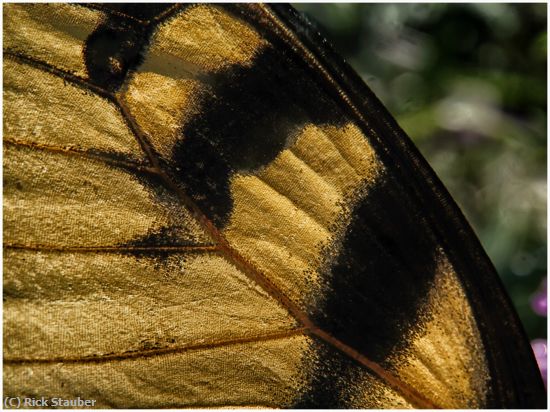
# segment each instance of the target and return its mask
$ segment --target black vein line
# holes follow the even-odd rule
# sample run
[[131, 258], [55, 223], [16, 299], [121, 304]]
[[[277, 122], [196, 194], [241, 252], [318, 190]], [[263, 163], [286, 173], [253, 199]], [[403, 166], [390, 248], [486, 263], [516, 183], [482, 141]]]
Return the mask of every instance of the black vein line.
[[39, 358], [3, 358], [4, 364], [43, 364], [66, 363], [103, 363], [113, 361], [120, 361], [130, 359], [140, 359], [153, 357], [170, 354], [184, 353], [190, 351], [205, 350], [228, 346], [250, 343], [260, 342], [283, 339], [295, 336], [304, 335], [306, 329], [302, 328], [280, 331], [259, 335], [199, 343], [181, 346], [158, 348], [147, 350], [138, 350], [119, 353], [112, 353], [95, 356], [67, 357]]
[[91, 10], [97, 11], [105, 14], [119, 17], [136, 22], [145, 26], [148, 25], [148, 21], [139, 19], [135, 17], [118, 11], [103, 7], [103, 3], [74, 3], [74, 5]]
[[92, 83], [81, 77], [64, 70], [58, 68], [48, 63], [10, 49], [4, 49], [3, 52], [4, 56], [56, 76], [87, 91], [91, 92], [112, 102], [116, 98], [113, 94], [106, 90]]
[[162, 22], [168, 19], [179, 12], [184, 10], [184, 6], [181, 4], [177, 4], [177, 3], [173, 5], [173, 6], [156, 16], [152, 19], [147, 22], [150, 24], [154, 22], [157, 25]]
[[133, 117], [130, 110], [123, 101], [118, 99], [115, 97], [113, 102], [116, 104], [126, 124], [149, 160], [152, 166], [162, 178], [165, 174], [161, 168], [153, 146], [149, 144], [149, 140], [146, 134], [141, 129]]

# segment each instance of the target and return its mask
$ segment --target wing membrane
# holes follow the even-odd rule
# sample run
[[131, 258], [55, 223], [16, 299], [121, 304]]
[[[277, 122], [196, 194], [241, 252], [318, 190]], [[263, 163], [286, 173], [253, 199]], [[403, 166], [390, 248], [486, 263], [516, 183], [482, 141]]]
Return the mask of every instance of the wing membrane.
[[103, 13], [93, 10], [83, 9], [74, 5], [31, 4], [27, 6], [20, 4], [8, 4], [3, 8], [4, 22], [4, 49], [33, 56], [38, 59], [59, 68], [76, 74], [82, 77], [87, 75], [84, 53], [85, 41], [99, 23], [103, 17]]
[[[99, 400], [97, 406], [137, 407], [224, 406], [315, 407], [460, 407], [541, 406], [544, 398], [532, 357], [494, 271], [474, 236], [441, 184], [374, 96], [290, 8], [279, 6], [216, 6], [100, 7], [11, 5], [5, 8], [5, 48], [15, 58], [5, 66], [4, 229], [5, 254], [4, 389], [7, 395], [85, 396]], [[503, 321], [489, 311], [490, 304], [501, 306]], [[23, 56], [17, 42], [27, 43]]]

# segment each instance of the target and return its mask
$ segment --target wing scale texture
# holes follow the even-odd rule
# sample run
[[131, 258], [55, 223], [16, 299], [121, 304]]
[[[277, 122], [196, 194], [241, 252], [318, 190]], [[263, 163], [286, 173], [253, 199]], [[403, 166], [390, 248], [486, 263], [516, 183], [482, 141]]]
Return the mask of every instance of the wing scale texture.
[[373, 95], [290, 7], [245, 5], [236, 6], [9, 4], [4, 6], [4, 394], [97, 399], [97, 407], [216, 407], [225, 406], [390, 408], [413, 407], [543, 407], [544, 393], [522, 331], [491, 265], [453, 201], [409, 141]]

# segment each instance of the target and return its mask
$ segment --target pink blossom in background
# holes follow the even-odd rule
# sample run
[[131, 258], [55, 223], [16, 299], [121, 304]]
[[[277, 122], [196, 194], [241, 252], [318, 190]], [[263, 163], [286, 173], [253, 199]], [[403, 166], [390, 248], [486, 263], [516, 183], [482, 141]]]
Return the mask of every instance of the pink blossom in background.
[[531, 298], [531, 306], [533, 310], [537, 315], [547, 317], [547, 279], [545, 278], [542, 283], [538, 290], [535, 292]]
[[545, 386], [547, 386], [547, 339], [536, 339], [530, 342], [537, 361], [540, 371], [542, 375]]

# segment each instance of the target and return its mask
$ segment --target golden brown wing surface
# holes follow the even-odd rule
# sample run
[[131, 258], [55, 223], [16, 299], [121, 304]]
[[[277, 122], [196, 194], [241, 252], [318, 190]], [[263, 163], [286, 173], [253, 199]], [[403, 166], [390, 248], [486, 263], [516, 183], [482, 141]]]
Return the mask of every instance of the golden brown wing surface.
[[[95, 407], [347, 407], [354, 408], [540, 406], [544, 398], [519, 326], [482, 251], [481, 264], [457, 244], [458, 234], [469, 230], [423, 165], [411, 168], [411, 157], [387, 131], [386, 114], [376, 105], [358, 108], [345, 71], [341, 72], [287, 7], [117, 4], [109, 6], [5, 4], [4, 17], [4, 395], [96, 399]], [[504, 318], [482, 316], [488, 309], [480, 298], [493, 283], [496, 297], [504, 302]], [[506, 326], [512, 330], [499, 345], [487, 329]], [[505, 347], [518, 349], [511, 366], [503, 366]], [[515, 377], [509, 368], [517, 362], [528, 362], [527, 371]], [[533, 384], [524, 392], [514, 380]]]

